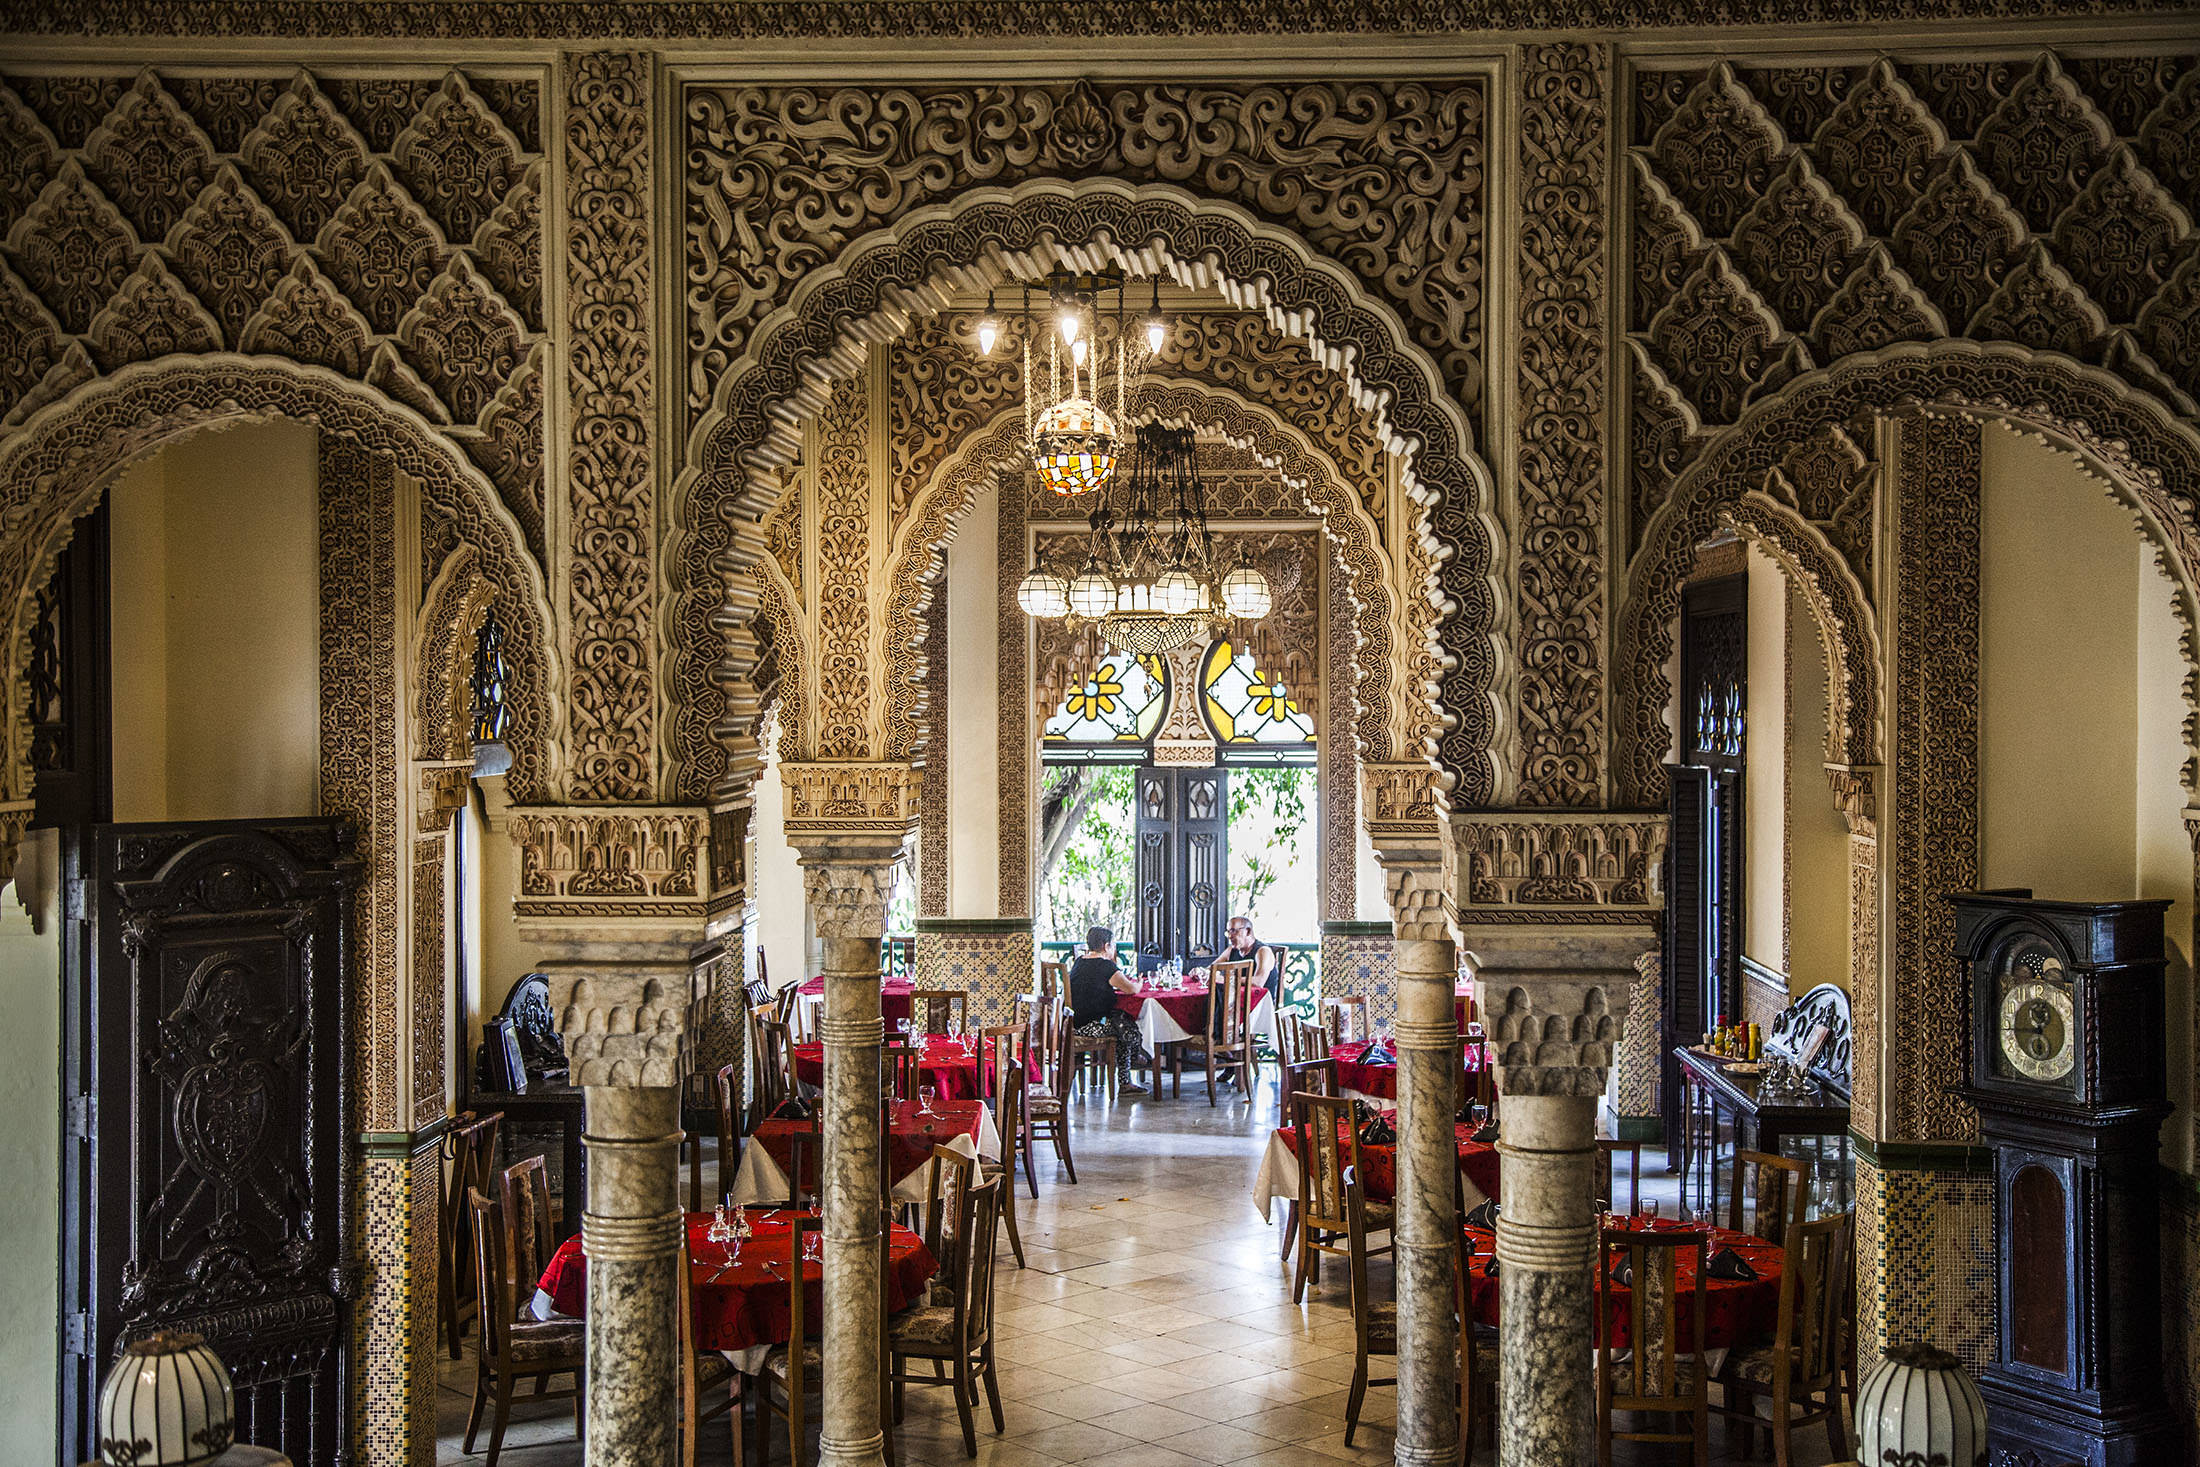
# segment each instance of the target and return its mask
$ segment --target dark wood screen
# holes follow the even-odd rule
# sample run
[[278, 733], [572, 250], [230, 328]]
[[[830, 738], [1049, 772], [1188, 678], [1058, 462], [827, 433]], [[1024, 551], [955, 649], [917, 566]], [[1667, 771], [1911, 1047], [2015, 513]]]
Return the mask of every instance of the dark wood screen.
[[353, 830], [341, 821], [311, 820], [79, 827], [66, 837], [65, 1048], [63, 1462], [97, 1457], [91, 1431], [99, 1384], [122, 1342], [160, 1328], [202, 1334], [233, 1374], [239, 1440], [279, 1449], [302, 1467], [325, 1467], [346, 1450], [348, 1306], [354, 1272], [350, 1227], [351, 1149], [344, 1099], [351, 1087], [349, 893], [360, 877]]
[[1135, 808], [1135, 897], [1137, 905], [1137, 950], [1142, 957], [1181, 958], [1189, 966], [1210, 960], [1223, 946], [1228, 890], [1228, 771], [1219, 767], [1184, 768], [1145, 766], [1137, 772]]

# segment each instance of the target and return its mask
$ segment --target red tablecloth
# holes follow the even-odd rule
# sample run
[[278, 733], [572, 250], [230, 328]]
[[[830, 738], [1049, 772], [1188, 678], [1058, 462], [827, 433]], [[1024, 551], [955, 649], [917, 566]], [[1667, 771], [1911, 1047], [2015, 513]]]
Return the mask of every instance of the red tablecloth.
[[[946, 1144], [957, 1135], [966, 1135], [976, 1142], [985, 1105], [981, 1100], [957, 1101], [934, 1100], [933, 1117], [920, 1117], [918, 1102], [898, 1102], [894, 1108], [889, 1136], [891, 1179], [897, 1184], [931, 1157], [933, 1146]], [[763, 1145], [784, 1176], [791, 1176], [793, 1150], [790, 1138], [811, 1130], [807, 1120], [768, 1119], [758, 1123], [749, 1140]], [[806, 1171], [819, 1164], [813, 1154], [806, 1166]]]
[[[731, 1351], [787, 1341], [790, 1327], [788, 1274], [794, 1214], [775, 1210], [750, 1212], [754, 1235], [744, 1242], [738, 1262], [730, 1260], [730, 1245], [708, 1242], [710, 1213], [687, 1213], [697, 1345], [708, 1350]], [[917, 1234], [897, 1225], [892, 1232], [889, 1309], [900, 1309], [915, 1301], [939, 1266]], [[578, 1233], [560, 1245], [538, 1283], [560, 1313], [581, 1317], [586, 1308], [586, 1260]], [[804, 1264], [806, 1322], [822, 1320], [822, 1263]]]
[[[1713, 1227], [1706, 1251], [1706, 1259], [1731, 1246], [1759, 1275], [1753, 1280], [1708, 1279], [1709, 1296], [1706, 1305], [1706, 1348], [1726, 1348], [1772, 1339], [1776, 1329], [1784, 1251], [1777, 1245], [1751, 1235]], [[1475, 1244], [1471, 1273], [1474, 1310], [1483, 1324], [1498, 1324], [1501, 1277], [1491, 1279], [1486, 1272], [1495, 1247], [1494, 1233], [1470, 1226], [1466, 1231]], [[1693, 1292], [1697, 1285], [1693, 1249], [1677, 1256], [1679, 1350], [1693, 1350]], [[1614, 1286], [1607, 1321], [1613, 1349], [1631, 1345], [1627, 1287]], [[1655, 1225], [1663, 1231], [1680, 1230], [1684, 1225], [1668, 1220]]]
[[[897, 1035], [899, 1022], [912, 1018], [911, 995], [916, 985], [909, 979], [888, 978], [881, 981], [881, 1006], [889, 1036]], [[822, 974], [802, 984], [798, 991], [803, 996], [821, 998], [824, 992], [824, 979]]]
[[[975, 1099], [980, 1096], [979, 1073], [980, 1063], [976, 1040], [968, 1044], [944, 1035], [925, 1035], [923, 1052], [919, 1062], [922, 1081], [936, 1086], [942, 1099]], [[796, 1045], [793, 1052], [796, 1077], [805, 1084], [818, 1086], [823, 1084], [823, 1045], [814, 1043]]]
[[1175, 1023], [1192, 1035], [1205, 1033], [1208, 1020], [1210, 993], [1207, 983], [1199, 982], [1181, 988], [1160, 988], [1145, 984], [1134, 992], [1117, 994], [1118, 1008], [1135, 1020], [1141, 1016], [1148, 999], [1157, 1000]]
[[[1330, 1053], [1340, 1088], [1382, 1100], [1396, 1100], [1397, 1065], [1362, 1064], [1361, 1060], [1372, 1041], [1352, 1041], [1333, 1046]], [[1465, 1067], [1470, 1071], [1478, 1069], [1482, 1061], [1483, 1050], [1475, 1049], [1465, 1053]]]
[[[1486, 1198], [1498, 1198], [1500, 1162], [1495, 1144], [1474, 1141], [1471, 1136], [1475, 1128], [1470, 1124], [1454, 1123], [1459, 1168]], [[1378, 1200], [1389, 1200], [1395, 1197], [1396, 1145], [1372, 1145], [1361, 1143], [1360, 1156], [1368, 1196]], [[1297, 1151], [1295, 1128], [1283, 1126], [1276, 1133], [1295, 1155]], [[1395, 1112], [1385, 1111], [1386, 1115], [1395, 1126]]]

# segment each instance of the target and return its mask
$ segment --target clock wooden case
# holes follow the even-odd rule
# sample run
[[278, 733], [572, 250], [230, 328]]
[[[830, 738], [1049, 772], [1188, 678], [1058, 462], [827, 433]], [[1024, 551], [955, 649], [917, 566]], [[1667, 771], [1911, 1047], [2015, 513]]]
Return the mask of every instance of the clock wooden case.
[[2033, 899], [2027, 890], [1955, 895], [1957, 953], [1968, 968], [1968, 1082], [1955, 1090], [1979, 1112], [1981, 1139], [1994, 1153], [1998, 1328], [1994, 1361], [1980, 1372], [1993, 1466], [2077, 1463], [2090, 1467], [2138, 1467], [2172, 1461], [2181, 1447], [2164, 1396], [2159, 1287], [2158, 1128], [2171, 1109], [2164, 1094], [2164, 900], [2081, 904]]

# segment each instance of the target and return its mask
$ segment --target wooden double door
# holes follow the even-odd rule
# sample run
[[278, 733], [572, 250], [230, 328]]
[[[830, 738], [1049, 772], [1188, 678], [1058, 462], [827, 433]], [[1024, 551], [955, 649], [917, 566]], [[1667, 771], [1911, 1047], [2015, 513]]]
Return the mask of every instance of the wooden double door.
[[1226, 940], [1228, 888], [1228, 771], [1222, 767], [1147, 766], [1137, 769], [1134, 790], [1134, 869], [1137, 951], [1141, 959], [1179, 959], [1188, 967], [1203, 965], [1219, 953]]

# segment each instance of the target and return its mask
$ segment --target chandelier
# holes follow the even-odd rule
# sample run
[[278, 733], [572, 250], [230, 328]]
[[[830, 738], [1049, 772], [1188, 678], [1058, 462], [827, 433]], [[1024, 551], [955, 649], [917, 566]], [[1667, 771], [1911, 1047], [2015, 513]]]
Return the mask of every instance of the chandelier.
[[1132, 655], [1156, 655], [1212, 637], [1229, 620], [1251, 621], [1267, 615], [1273, 601], [1268, 581], [1244, 553], [1234, 566], [1222, 566], [1206, 516], [1193, 432], [1189, 428], [1147, 423], [1137, 427], [1131, 468], [1113, 494], [1102, 494], [1092, 512], [1081, 563], [1056, 567], [1042, 562], [1025, 575], [1017, 590], [1018, 605], [1032, 617], [1091, 626], [1106, 645]]

